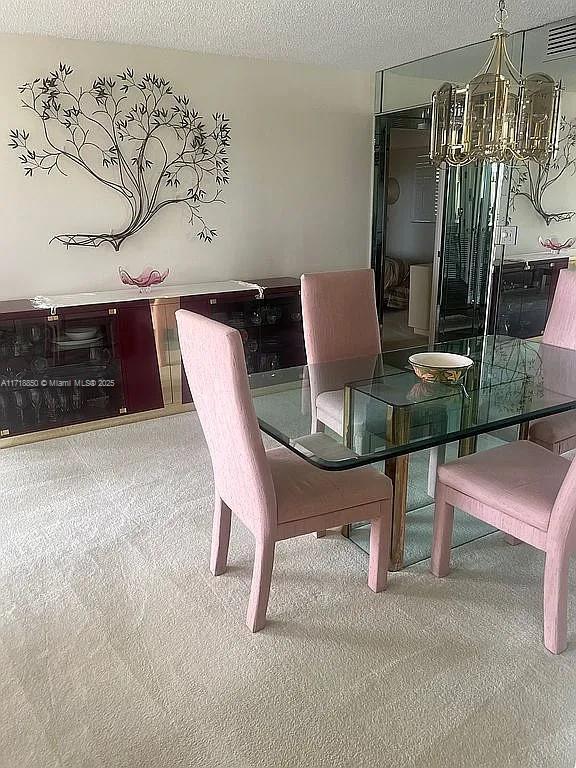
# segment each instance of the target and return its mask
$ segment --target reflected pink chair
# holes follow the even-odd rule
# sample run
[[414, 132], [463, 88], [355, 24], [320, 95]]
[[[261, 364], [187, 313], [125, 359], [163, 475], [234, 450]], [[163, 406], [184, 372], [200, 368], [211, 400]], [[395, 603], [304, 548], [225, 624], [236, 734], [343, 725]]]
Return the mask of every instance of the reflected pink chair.
[[569, 559], [576, 549], [576, 464], [528, 441], [519, 441], [459, 459], [438, 468], [431, 571], [435, 576], [442, 577], [448, 575], [453, 523], [453, 512], [455, 507], [503, 531], [510, 543], [524, 542], [545, 552], [544, 593], [544, 644], [549, 651], [556, 654], [565, 650], [567, 643], [567, 603]]
[[385, 589], [389, 562], [391, 515], [391, 484], [388, 478], [369, 468], [330, 472], [317, 469], [287, 449], [281, 447], [265, 452], [250, 392], [241, 338], [238, 331], [189, 311], [179, 310], [176, 314], [182, 357], [188, 381], [212, 460], [216, 494], [210, 571], [215, 575], [221, 575], [226, 568], [232, 511], [254, 535], [256, 544], [254, 565], [246, 624], [254, 632], [264, 628], [276, 542], [329, 527], [365, 520], [371, 520], [368, 586], [377, 593]]
[[[551, 311], [544, 331], [542, 343], [548, 345], [576, 350], [576, 272], [564, 268], [560, 273]], [[564, 413], [556, 414], [531, 422], [529, 430], [529, 439], [559, 455], [576, 447], [576, 410]]]

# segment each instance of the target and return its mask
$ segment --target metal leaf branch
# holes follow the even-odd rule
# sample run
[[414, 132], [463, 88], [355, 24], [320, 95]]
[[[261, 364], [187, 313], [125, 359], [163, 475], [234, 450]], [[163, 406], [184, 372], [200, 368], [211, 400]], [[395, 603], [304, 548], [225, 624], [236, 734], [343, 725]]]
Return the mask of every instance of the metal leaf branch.
[[568, 120], [564, 115], [561, 119], [559, 147], [557, 154], [542, 165], [532, 162], [520, 162], [512, 168], [511, 185], [511, 206], [514, 211], [516, 199], [523, 197], [527, 199], [535, 211], [545, 222], [548, 226], [553, 222], [569, 221], [576, 215], [576, 211], [566, 211], [552, 212], [546, 209], [545, 202], [546, 193], [553, 184], [566, 175], [574, 175], [576, 171], [576, 119]]
[[54, 235], [53, 239], [67, 246], [99, 246], [108, 242], [117, 252], [125, 240], [139, 232], [163, 209], [171, 205], [186, 205], [190, 214], [190, 223], [201, 240], [210, 242], [218, 233], [206, 223], [204, 209], [210, 204], [223, 201], [221, 197], [222, 186], [229, 182], [228, 148], [230, 137], [230, 123], [223, 113], [213, 113], [210, 129], [185, 96], [175, 94], [169, 81], [152, 73], [137, 79], [130, 68], [115, 77], [98, 77], [89, 89], [73, 90], [68, 83], [74, 69], [62, 63], [53, 73], [20, 86], [22, 105], [41, 120], [43, 132], [43, 148], [31, 147], [29, 132], [18, 129], [10, 131], [10, 147], [20, 152], [19, 158], [26, 176], [57, 171], [65, 176], [71, 168], [76, 168], [121, 197], [130, 213], [128, 224], [117, 232]]

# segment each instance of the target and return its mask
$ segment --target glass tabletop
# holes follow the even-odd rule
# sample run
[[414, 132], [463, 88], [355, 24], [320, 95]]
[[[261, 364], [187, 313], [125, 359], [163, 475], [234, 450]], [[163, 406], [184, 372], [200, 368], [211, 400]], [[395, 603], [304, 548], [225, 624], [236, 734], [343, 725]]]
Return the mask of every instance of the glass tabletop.
[[[483, 336], [388, 352], [373, 357], [342, 360], [250, 375], [250, 383], [256, 412], [263, 431], [310, 462], [324, 469], [345, 469], [399, 456], [576, 408], [576, 352], [532, 341], [502, 336]], [[415, 375], [408, 361], [413, 353], [432, 350], [464, 354], [475, 362], [459, 384], [425, 383]]]

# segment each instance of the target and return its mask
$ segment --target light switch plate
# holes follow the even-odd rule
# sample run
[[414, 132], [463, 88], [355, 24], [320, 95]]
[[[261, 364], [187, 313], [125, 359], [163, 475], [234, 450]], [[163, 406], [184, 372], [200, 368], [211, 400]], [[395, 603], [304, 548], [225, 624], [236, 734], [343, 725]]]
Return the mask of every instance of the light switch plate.
[[518, 230], [517, 226], [502, 226], [498, 228], [496, 245], [509, 246], [517, 244], [517, 234]]

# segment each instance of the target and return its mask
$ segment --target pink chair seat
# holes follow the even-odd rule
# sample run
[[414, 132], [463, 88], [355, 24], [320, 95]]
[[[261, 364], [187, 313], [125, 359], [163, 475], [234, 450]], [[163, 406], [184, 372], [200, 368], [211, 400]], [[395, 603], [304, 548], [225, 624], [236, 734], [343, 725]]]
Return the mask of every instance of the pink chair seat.
[[342, 389], [334, 391], [328, 391], [319, 393], [316, 399], [316, 416], [318, 421], [341, 436], [343, 427], [344, 399], [344, 391]]
[[567, 604], [569, 559], [576, 549], [576, 464], [532, 443], [520, 441], [457, 460], [438, 469], [435, 502], [434, 527], [431, 572], [439, 578], [448, 574], [455, 507], [501, 530], [512, 544], [525, 542], [545, 552], [544, 587], [544, 644], [552, 653], [561, 653], [567, 646]]
[[[439, 481], [484, 504], [544, 531], [548, 529], [550, 516], [558, 493], [570, 466], [569, 461], [527, 441], [521, 441], [464, 457], [439, 467], [438, 474]], [[535, 474], [534, 466], [539, 466], [539, 471]]]
[[556, 452], [561, 453], [574, 449], [576, 446], [576, 410], [552, 415], [535, 421], [530, 424], [529, 436], [531, 440], [545, 447], [550, 448], [556, 445]]
[[278, 504], [277, 515], [279, 524], [316, 516], [319, 509], [324, 514], [330, 514], [337, 511], [374, 503], [391, 498], [391, 484], [389, 478], [369, 467], [343, 471], [327, 471], [319, 469], [308, 463], [284, 447], [266, 451]]

